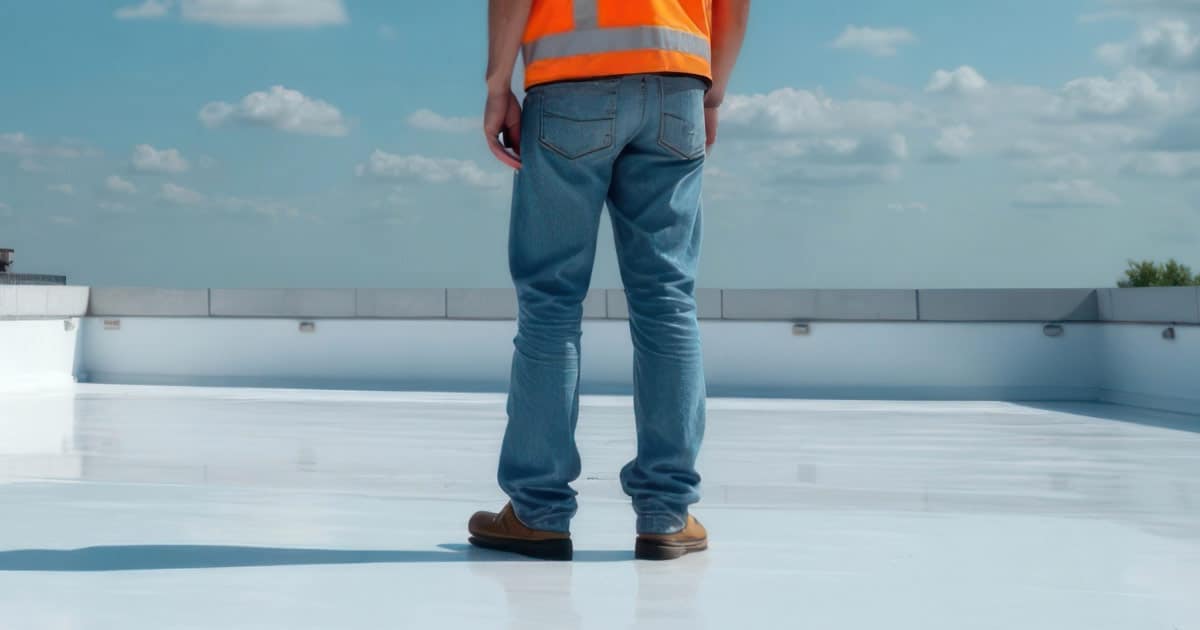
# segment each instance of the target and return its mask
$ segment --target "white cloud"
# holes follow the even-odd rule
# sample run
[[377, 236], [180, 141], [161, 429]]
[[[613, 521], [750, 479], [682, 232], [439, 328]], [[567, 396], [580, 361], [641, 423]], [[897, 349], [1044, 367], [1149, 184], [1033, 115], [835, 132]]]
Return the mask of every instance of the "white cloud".
[[888, 209], [897, 212], [907, 212], [914, 211], [922, 213], [928, 211], [928, 205], [923, 202], [895, 202], [888, 205]]
[[[922, 102], [929, 120], [941, 130], [967, 124], [972, 132], [969, 142], [969, 155], [996, 154], [1019, 160], [1024, 167], [1044, 167], [1052, 172], [1041, 173], [1042, 178], [1074, 179], [1088, 170], [1089, 162], [1113, 171], [1120, 153], [1144, 144], [1165, 121], [1190, 107], [1187, 91], [1180, 86], [1171, 91], [1160, 86], [1156, 78], [1132, 68], [1111, 77], [1086, 77], [1070, 81], [1057, 90], [1028, 85], [990, 83], [981, 77], [975, 81], [971, 72], [960, 70], [956, 74], [944, 71], [932, 80], [926, 91], [936, 94], [972, 94], [972, 98], [932, 98]], [[944, 134], [935, 140], [933, 159], [943, 159], [962, 152], [962, 134]], [[1035, 155], [1013, 155], [1013, 141], [1034, 138], [1045, 147]]]
[[296, 218], [301, 216], [302, 212], [296, 207], [282, 201], [270, 199], [250, 199], [235, 197], [224, 197], [217, 200], [217, 205], [227, 210], [236, 212], [241, 211], [246, 211], [273, 218]]
[[47, 188], [50, 191], [59, 193], [65, 195], [74, 195], [75, 191], [73, 185], [69, 184], [55, 184], [57, 185], [52, 185]]
[[1116, 78], [1088, 77], [1072, 80], [1063, 87], [1056, 109], [1059, 114], [1067, 117], [1116, 116], [1165, 110], [1171, 104], [1171, 96], [1160, 89], [1155, 79], [1146, 73], [1135, 69], [1128, 69], [1118, 74]]
[[0, 215], [9, 216], [12, 214], [11, 206], [3, 202], [0, 202]]
[[26, 157], [21, 159], [19, 163], [19, 168], [25, 172], [36, 173], [45, 172], [47, 169], [42, 164], [31, 158]]
[[169, 0], [146, 0], [140, 4], [125, 6], [119, 8], [114, 12], [115, 18], [124, 20], [153, 19], [165, 17], [171, 4]]
[[[130, 20], [160, 19], [167, 17], [177, 3], [180, 7], [179, 15], [185, 21], [211, 24], [228, 27], [295, 28], [312, 28], [324, 26], [346, 24], [349, 19], [343, 0], [144, 0], [140, 3], [120, 7], [113, 13], [117, 19]], [[380, 36], [388, 38], [381, 27]]]
[[178, 174], [186, 172], [190, 169], [190, 164], [177, 149], [166, 149], [160, 150], [146, 144], [142, 144], [135, 147], [131, 160], [133, 170], [140, 173], [167, 174]]
[[1123, 174], [1138, 176], [1173, 178], [1193, 178], [1200, 177], [1200, 152], [1175, 153], [1151, 152], [1130, 157], [1122, 169]]
[[395, 41], [398, 37], [398, 32], [396, 28], [387, 24], [383, 24], [378, 27], [377, 32], [379, 38], [388, 41]]
[[[1200, 69], [1200, 33], [1195, 33], [1187, 21], [1176, 19], [1171, 19], [1144, 26], [1132, 41], [1102, 45], [1097, 51], [1098, 56], [1107, 62], [1118, 65], [1136, 64], [1142, 66], [1172, 69]], [[1192, 2], [1193, 6], [1200, 7], [1200, 3]]]
[[900, 28], [884, 28], [862, 27], [851, 25], [846, 28], [832, 44], [834, 48], [859, 50], [875, 56], [892, 56], [896, 55], [900, 46], [914, 43], [918, 40], [908, 29]]
[[367, 162], [358, 166], [356, 172], [361, 177], [370, 175], [377, 178], [419, 181], [436, 184], [445, 184], [456, 183], [481, 188], [499, 187], [503, 183], [504, 177], [496, 173], [485, 171], [472, 161], [443, 158], [434, 158], [418, 155], [394, 155], [376, 149], [371, 155]]
[[467, 117], [446, 117], [427, 109], [422, 109], [415, 112], [408, 117], [407, 122], [412, 127], [425, 130], [449, 133], [464, 133], [482, 129], [482, 119]]
[[[770, 155], [782, 158], [802, 158], [813, 162], [836, 163], [886, 164], [907, 159], [909, 152], [906, 136], [898, 133], [883, 135], [874, 135], [861, 138], [839, 137], [779, 141], [770, 143], [767, 148]], [[706, 175], [712, 174], [706, 170]]]
[[112, 175], [105, 179], [105, 188], [110, 192], [129, 195], [136, 194], [137, 190], [136, 186], [131, 182], [116, 175]]
[[342, 0], [181, 0], [181, 12], [183, 20], [235, 27], [315, 27], [346, 24], [349, 18]]
[[178, 205], [191, 206], [200, 205], [208, 199], [202, 194], [197, 192], [171, 183], [164, 183], [161, 187], [161, 194], [162, 198], [169, 202]]
[[769, 177], [773, 195], [788, 194], [787, 188], [856, 186], [899, 179], [901, 173], [898, 164], [909, 158], [908, 140], [900, 129], [922, 124], [924, 113], [910, 103], [879, 100], [836, 100], [819, 91], [785, 88], [765, 94], [735, 95], [728, 97], [722, 115], [732, 151], [740, 154], [739, 160], [755, 172], [780, 175]]
[[23, 155], [32, 148], [32, 143], [28, 136], [22, 133], [4, 133], [0, 135], [0, 153]]
[[789, 194], [821, 186], [856, 186], [895, 180], [911, 168], [922, 174], [928, 165], [901, 168], [911, 151], [923, 161], [970, 160], [1000, 157], [1001, 175], [1023, 177], [1028, 184], [1010, 192], [1014, 205], [1030, 207], [1100, 207], [1121, 203], [1117, 181], [1120, 177], [1200, 178], [1191, 156], [1173, 157], [1152, 152], [1200, 153], [1200, 124], [1189, 122], [1200, 119], [1200, 76], [1129, 67], [1101, 76], [1083, 76], [1054, 87], [988, 81], [977, 69], [966, 65], [936, 71], [925, 86], [873, 88], [867, 100], [832, 98], [818, 89], [783, 88], [766, 94], [730, 95], [723, 110], [725, 155], [741, 164], [746, 180], [740, 188], [762, 187]]
[[970, 150], [971, 141], [975, 134], [972, 128], [968, 125], [963, 124], [941, 129], [939, 137], [934, 141], [934, 160], [956, 161], [965, 158]]
[[102, 201], [96, 205], [102, 210], [119, 213], [133, 211], [132, 207], [122, 202]]
[[1070, 147], [1057, 145], [1035, 140], [1019, 140], [1000, 152], [1001, 155], [1026, 168], [1043, 176], [1058, 174], [1080, 174], [1091, 170], [1091, 160], [1085, 155], [1072, 151]]
[[722, 110], [722, 121], [730, 126], [747, 128], [768, 134], [800, 134], [827, 133], [845, 130], [891, 129], [914, 118], [916, 111], [912, 104], [884, 101], [862, 100], [836, 101], [819, 91], [802, 90], [788, 87], [767, 94], [733, 95], [727, 98]]
[[936, 70], [925, 90], [931, 93], [946, 93], [960, 95], [966, 95], [980, 92], [988, 87], [988, 81], [976, 70], [969, 66], [962, 66], [952, 71]]
[[53, 144], [39, 143], [25, 133], [0, 133], [0, 154], [8, 154], [26, 158], [32, 158], [36, 157], [47, 158], [73, 159], [97, 155], [96, 151], [76, 142], [61, 142]]
[[309, 135], [328, 136], [345, 136], [348, 132], [347, 124], [338, 108], [324, 101], [308, 97], [300, 92], [276, 85], [266, 91], [254, 92], [243, 98], [240, 103], [213, 102], [206, 105], [199, 113], [200, 122], [211, 128], [237, 123], [238, 124], [268, 127], [285, 132]]
[[785, 172], [774, 179], [773, 183], [777, 186], [832, 187], [853, 186], [895, 181], [901, 177], [900, 167], [893, 165], [882, 166], [866, 164], [829, 164], [811, 163]]
[[49, 220], [53, 223], [60, 225], [69, 226], [77, 224], [78, 222], [75, 218], [58, 215], [49, 216]]
[[1037, 208], [1089, 207], [1100, 207], [1120, 204], [1120, 197], [1091, 180], [1081, 179], [1059, 180], [1030, 183], [1020, 189], [1015, 205], [1022, 207]]

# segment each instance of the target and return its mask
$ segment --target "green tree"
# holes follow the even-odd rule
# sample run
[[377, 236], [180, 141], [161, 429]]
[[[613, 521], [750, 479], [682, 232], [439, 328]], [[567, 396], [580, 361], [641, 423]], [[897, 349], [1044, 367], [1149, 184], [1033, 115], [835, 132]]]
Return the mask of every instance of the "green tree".
[[1150, 260], [1140, 261], [1129, 260], [1125, 279], [1118, 282], [1120, 288], [1145, 287], [1200, 286], [1200, 274], [1193, 274], [1190, 268], [1171, 258], [1167, 263], [1156, 263]]

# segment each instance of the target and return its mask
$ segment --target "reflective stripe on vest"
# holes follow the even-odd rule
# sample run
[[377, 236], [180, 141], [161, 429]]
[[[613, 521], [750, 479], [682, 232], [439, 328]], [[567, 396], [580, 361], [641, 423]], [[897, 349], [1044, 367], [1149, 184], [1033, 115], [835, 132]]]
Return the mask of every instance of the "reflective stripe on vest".
[[574, 14], [575, 30], [580, 31], [594, 29], [598, 27], [598, 0], [574, 0]]
[[701, 36], [665, 27], [646, 26], [642, 27], [612, 28], [581, 30], [544, 37], [524, 46], [523, 53], [526, 64], [552, 59], [588, 54], [652, 49], [685, 53], [710, 61], [711, 53], [710, 41]]
[[545, 36], [524, 45], [523, 56], [526, 64], [548, 60], [590, 54], [644, 50], [657, 50], [689, 54], [711, 62], [711, 43], [706, 37], [662, 26], [645, 26], [610, 28], [599, 28], [599, 0], [573, 0], [574, 29], [568, 32]]

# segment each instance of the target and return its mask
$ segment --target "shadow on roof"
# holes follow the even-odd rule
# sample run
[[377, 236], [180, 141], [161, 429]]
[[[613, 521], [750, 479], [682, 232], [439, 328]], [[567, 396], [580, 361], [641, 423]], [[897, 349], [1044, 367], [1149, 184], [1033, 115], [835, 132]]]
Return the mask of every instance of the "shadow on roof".
[[1100, 419], [1195, 433], [1200, 433], [1200, 416], [1112, 404], [1092, 402], [1018, 402], [1023, 406], [1036, 409], [1083, 416]]
[[[443, 544], [439, 550], [344, 550], [193, 545], [140, 545], [100, 546], [69, 550], [22, 550], [0, 551], [0, 571], [99, 572], [307, 565], [486, 562], [537, 562], [518, 556], [480, 549], [465, 545]], [[632, 551], [610, 550], [584, 550], [575, 552], [574, 562], [621, 562], [634, 560]]]

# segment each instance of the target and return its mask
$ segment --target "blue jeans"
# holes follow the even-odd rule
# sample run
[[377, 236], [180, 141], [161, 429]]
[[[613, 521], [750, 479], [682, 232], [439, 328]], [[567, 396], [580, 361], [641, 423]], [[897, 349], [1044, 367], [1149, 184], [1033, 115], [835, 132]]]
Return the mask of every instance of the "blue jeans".
[[620, 471], [623, 488], [632, 499], [639, 533], [672, 533], [684, 528], [689, 505], [698, 501], [700, 477], [694, 467], [705, 428], [705, 387], [694, 287], [701, 242], [701, 186], [705, 156], [704, 81], [684, 76], [635, 75], [612, 79], [553, 84], [532, 88], [526, 97], [522, 123], [522, 168], [516, 176], [509, 239], [509, 266], [519, 299], [519, 318], [507, 405], [508, 423], [500, 458], [499, 481], [523, 524], [538, 530], [566, 532], [578, 506], [571, 484], [580, 474], [580, 459], [574, 437], [578, 416], [583, 302], [589, 288], [602, 209], [607, 201], [628, 305], [634, 353], [633, 376], [638, 455]]

